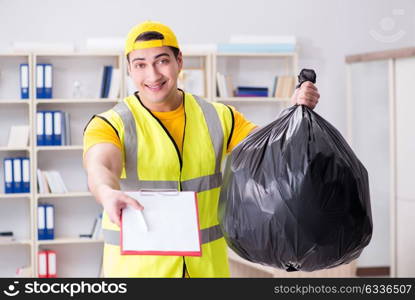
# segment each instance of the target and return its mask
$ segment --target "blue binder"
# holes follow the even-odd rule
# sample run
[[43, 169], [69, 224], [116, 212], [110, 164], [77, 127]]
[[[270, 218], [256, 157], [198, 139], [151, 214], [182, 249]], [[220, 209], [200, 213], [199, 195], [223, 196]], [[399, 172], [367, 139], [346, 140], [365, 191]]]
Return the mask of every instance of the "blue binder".
[[47, 239], [46, 234], [46, 206], [43, 204], [39, 204], [38, 207], [38, 211], [37, 215], [38, 221], [38, 240], [43, 240]]
[[41, 99], [45, 98], [45, 93], [44, 84], [45, 80], [44, 75], [44, 64], [37, 64], [36, 67], [36, 97], [37, 99]]
[[52, 97], [53, 76], [53, 71], [52, 64], [44, 64], [44, 87], [43, 94], [44, 98], [51, 99]]
[[21, 158], [13, 158], [13, 189], [14, 193], [21, 193], [23, 192], [22, 183], [22, 175]]
[[20, 83], [21, 99], [28, 99], [29, 97], [29, 65], [25, 63], [26, 64], [20, 64]]
[[53, 145], [63, 145], [62, 139], [63, 131], [63, 125], [64, 117], [62, 111], [54, 111], [53, 114]]
[[46, 219], [45, 226], [45, 233], [46, 239], [54, 239], [54, 206], [50, 204], [46, 204], [45, 207], [45, 221]]
[[44, 117], [44, 145], [48, 146], [53, 145], [53, 111], [43, 111]]
[[108, 98], [111, 84], [112, 73], [113, 67], [111, 66], [107, 66], [107, 73], [105, 87], [105, 93], [104, 98]]
[[37, 129], [36, 127], [37, 133], [37, 146], [44, 146], [45, 144], [45, 133], [44, 128], [45, 130], [44, 116], [43, 111], [37, 111]]
[[12, 193], [14, 192], [13, 177], [13, 160], [10, 158], [4, 158], [4, 177], [5, 193], [7, 194]]
[[29, 158], [25, 157], [23, 158], [21, 158], [22, 174], [22, 193], [30, 193], [30, 162]]

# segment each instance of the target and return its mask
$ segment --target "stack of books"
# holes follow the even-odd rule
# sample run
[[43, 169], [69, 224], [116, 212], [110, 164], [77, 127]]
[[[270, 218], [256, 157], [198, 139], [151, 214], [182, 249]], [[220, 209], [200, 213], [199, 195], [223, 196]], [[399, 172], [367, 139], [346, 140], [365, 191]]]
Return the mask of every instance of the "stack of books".
[[57, 171], [43, 171], [39, 169], [37, 169], [37, 178], [38, 190], [40, 194], [41, 194], [58, 193], [56, 194], [68, 193], [68, 190], [59, 172]]

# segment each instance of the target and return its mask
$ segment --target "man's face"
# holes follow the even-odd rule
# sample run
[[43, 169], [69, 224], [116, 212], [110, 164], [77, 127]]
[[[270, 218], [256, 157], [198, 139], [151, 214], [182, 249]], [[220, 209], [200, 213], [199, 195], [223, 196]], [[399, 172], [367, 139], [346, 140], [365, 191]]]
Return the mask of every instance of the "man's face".
[[168, 47], [164, 46], [165, 47], [159, 47], [135, 50], [129, 54], [129, 64], [128, 68], [132, 79], [139, 92], [140, 97], [148, 101], [155, 103], [160, 103], [168, 100], [176, 94], [177, 88], [177, 81], [178, 75], [182, 67], [182, 57], [180, 52], [177, 59], [176, 59], [172, 50]]

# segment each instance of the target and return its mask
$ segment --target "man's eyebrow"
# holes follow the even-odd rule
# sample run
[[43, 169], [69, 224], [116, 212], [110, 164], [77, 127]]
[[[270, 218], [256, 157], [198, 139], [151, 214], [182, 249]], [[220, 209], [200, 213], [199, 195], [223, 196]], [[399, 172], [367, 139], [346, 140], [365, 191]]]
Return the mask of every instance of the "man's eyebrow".
[[[159, 59], [157, 58], [164, 56], [170, 57], [171, 56], [167, 53], [162, 53], [157, 55], [153, 58], [155, 59]], [[139, 61], [145, 61], [146, 59], [142, 57], [138, 57], [136, 58], [135, 58], [131, 61], [133, 62], [138, 60]]]

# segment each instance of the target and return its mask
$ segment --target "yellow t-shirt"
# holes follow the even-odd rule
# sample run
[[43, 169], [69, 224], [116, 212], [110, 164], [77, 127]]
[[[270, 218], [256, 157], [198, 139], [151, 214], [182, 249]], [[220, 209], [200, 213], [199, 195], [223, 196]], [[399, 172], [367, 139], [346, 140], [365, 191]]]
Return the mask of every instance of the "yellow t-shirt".
[[[118, 147], [121, 151], [122, 146], [119, 138], [114, 128], [102, 118], [98, 117], [94, 117], [89, 123], [86, 128], [84, 133], [83, 144], [84, 155], [93, 145], [100, 143], [111, 143]], [[176, 143], [181, 153], [182, 150], [183, 135], [185, 119], [185, 113], [183, 103], [175, 110], [167, 112], [151, 112], [158, 118], [168, 131]], [[247, 136], [257, 126], [244, 118], [243, 114], [237, 111], [234, 107], [230, 106], [233, 112], [234, 118], [234, 130], [227, 151], [228, 153]]]

